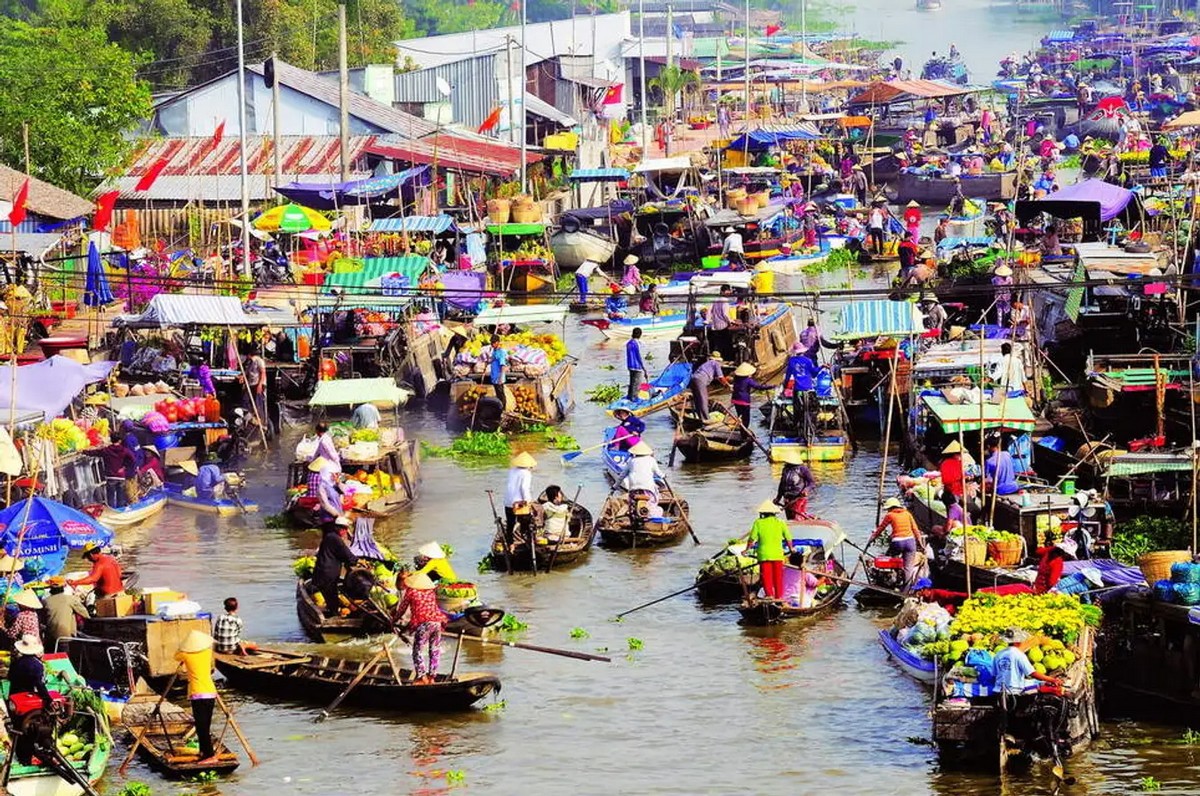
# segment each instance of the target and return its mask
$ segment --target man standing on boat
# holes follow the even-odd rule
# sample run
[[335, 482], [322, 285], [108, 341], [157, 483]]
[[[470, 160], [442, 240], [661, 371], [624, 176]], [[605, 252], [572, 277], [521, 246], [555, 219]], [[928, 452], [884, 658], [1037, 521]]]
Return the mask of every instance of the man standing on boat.
[[100, 546], [94, 543], [87, 543], [83, 549], [82, 557], [91, 563], [91, 569], [88, 575], [82, 578], [71, 580], [73, 586], [94, 585], [94, 594], [97, 600], [119, 594], [124, 592], [123, 576], [121, 568], [115, 557], [102, 553]]
[[729, 380], [724, 374], [723, 367], [724, 361], [720, 352], [715, 350], [710, 353], [709, 358], [693, 372], [690, 383], [690, 388], [694, 409], [698, 419], [705, 424], [709, 421], [708, 387], [715, 380], [726, 386], [730, 384]]
[[810, 469], [805, 463], [799, 451], [793, 450], [785, 450], [781, 457], [784, 465], [774, 503], [783, 508], [787, 520], [810, 519], [807, 509], [809, 493], [817, 485]]
[[582, 264], [575, 270], [575, 277], [576, 285], [580, 295], [580, 302], [586, 302], [588, 298], [589, 288], [589, 279], [600, 266], [596, 262], [589, 260], [584, 260]]
[[496, 396], [500, 403], [502, 410], [507, 408], [507, 395], [505, 385], [508, 366], [508, 352], [500, 344], [500, 336], [493, 334], [490, 341], [491, 349], [489, 369], [489, 379], [494, 389]]
[[744, 269], [745, 263], [744, 243], [742, 234], [731, 227], [726, 227], [725, 232], [727, 233], [723, 243], [722, 256], [730, 267], [736, 270]]
[[874, 203], [871, 207], [868, 218], [868, 225], [867, 230], [869, 246], [873, 254], [877, 256], [882, 256], [884, 252], [885, 235], [884, 228], [884, 214], [883, 209], [879, 203]]
[[859, 205], [864, 208], [867, 204], [869, 186], [868, 179], [861, 165], [855, 163], [851, 168], [851, 173], [849, 181], [849, 186]]
[[753, 549], [758, 561], [763, 591], [768, 599], [775, 600], [783, 599], [783, 566], [786, 553], [790, 554], [793, 550], [789, 529], [786, 523], [777, 516], [778, 508], [772, 501], [766, 500], [758, 508], [759, 517], [755, 521], [746, 537], [747, 545]]
[[707, 338], [710, 351], [719, 350], [731, 350], [731, 320], [729, 312], [729, 301], [733, 289], [728, 285], [723, 285], [720, 289], [719, 296], [709, 309], [707, 317]]
[[513, 543], [513, 531], [519, 520], [523, 534], [528, 538], [532, 518], [531, 507], [533, 498], [532, 487], [532, 469], [536, 467], [536, 460], [527, 452], [521, 452], [511, 459], [506, 485], [504, 502], [505, 512], [505, 541], [510, 547]]
[[645, 378], [647, 371], [641, 346], [641, 339], [643, 332], [641, 327], [635, 327], [632, 331], [630, 340], [626, 344], [626, 361], [629, 379], [626, 399], [632, 402], [637, 400], [640, 387]]

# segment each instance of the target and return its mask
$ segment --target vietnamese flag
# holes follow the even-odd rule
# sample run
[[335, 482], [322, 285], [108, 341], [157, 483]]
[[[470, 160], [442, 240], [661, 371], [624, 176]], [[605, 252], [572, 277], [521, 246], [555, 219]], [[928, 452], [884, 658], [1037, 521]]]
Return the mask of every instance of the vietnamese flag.
[[602, 105], [610, 105], [622, 103], [623, 84], [619, 84], [608, 88], [602, 100]]
[[115, 203], [119, 195], [119, 191], [114, 190], [101, 195], [96, 199], [97, 207], [92, 226], [95, 231], [105, 231], [111, 222]]
[[497, 127], [500, 121], [502, 108], [498, 106], [492, 110], [479, 127], [477, 132], [481, 134], [489, 131]]
[[765, 35], [769, 37], [780, 31], [783, 28], [779, 25], [767, 25], [765, 31]]
[[225, 120], [221, 120], [217, 125], [213, 134], [211, 144], [211, 148], [214, 149], [220, 144], [223, 138], [225, 126]]
[[165, 157], [157, 159], [147, 170], [138, 182], [134, 188], [135, 192], [141, 192], [148, 191], [152, 186], [166, 166], [168, 161]]
[[11, 210], [8, 216], [8, 220], [14, 228], [20, 225], [27, 217], [26, 207], [30, 182], [28, 178], [26, 178], [17, 193], [13, 201]]

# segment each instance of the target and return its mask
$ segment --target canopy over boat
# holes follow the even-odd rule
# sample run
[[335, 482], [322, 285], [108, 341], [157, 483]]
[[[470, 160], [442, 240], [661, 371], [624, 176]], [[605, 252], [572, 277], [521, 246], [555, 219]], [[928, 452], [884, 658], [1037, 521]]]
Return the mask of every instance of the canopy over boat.
[[870, 300], [854, 302], [843, 307], [838, 317], [833, 340], [846, 341], [880, 336], [899, 337], [922, 335], [925, 331], [921, 314], [915, 303], [905, 301]]
[[122, 315], [117, 317], [116, 324], [134, 328], [163, 328], [193, 326], [266, 326], [267, 320], [244, 312], [240, 299], [234, 296], [220, 296], [161, 293], [153, 296], [143, 312], [138, 315]]
[[392, 378], [354, 378], [322, 381], [318, 382], [316, 389], [309, 402], [309, 406], [337, 406], [352, 405], [371, 402], [384, 402], [399, 405], [407, 401], [414, 393], [396, 385]]
[[1036, 420], [1024, 397], [1010, 397], [998, 403], [991, 402], [962, 404], [949, 404], [942, 395], [923, 395], [922, 400], [937, 420], [945, 433], [952, 435], [962, 432], [978, 431], [982, 429], [1000, 429], [1022, 431], [1033, 431], [1036, 425]]
[[0, 544], [6, 554], [25, 560], [25, 571], [40, 577], [47, 577], [61, 572], [70, 549], [78, 549], [89, 543], [103, 546], [112, 542], [113, 533], [87, 514], [53, 500], [36, 496], [17, 502], [0, 513]]
[[563, 322], [570, 311], [566, 305], [504, 305], [486, 308], [475, 317], [474, 324], [478, 326], [505, 324], [517, 324]]
[[18, 420], [50, 420], [61, 414], [86, 385], [105, 380], [117, 363], [106, 361], [83, 365], [65, 356], [57, 355], [37, 363], [17, 367], [14, 374], [11, 366], [0, 366], [0, 383], [13, 388], [0, 391], [0, 411], [6, 419], [12, 412]]
[[1059, 218], [1083, 218], [1094, 223], [1107, 222], [1119, 216], [1129, 215], [1129, 210], [1133, 210], [1134, 219], [1140, 218], [1140, 210], [1134, 192], [1108, 183], [1099, 179], [1087, 179], [1073, 185], [1067, 186], [1045, 199], [1017, 202], [1015, 215], [1023, 222], [1043, 212]]
[[430, 216], [408, 216], [377, 219], [373, 220], [369, 228], [370, 232], [412, 232], [417, 233], [440, 234], [448, 231], [457, 232], [458, 228], [451, 216], [444, 214]]

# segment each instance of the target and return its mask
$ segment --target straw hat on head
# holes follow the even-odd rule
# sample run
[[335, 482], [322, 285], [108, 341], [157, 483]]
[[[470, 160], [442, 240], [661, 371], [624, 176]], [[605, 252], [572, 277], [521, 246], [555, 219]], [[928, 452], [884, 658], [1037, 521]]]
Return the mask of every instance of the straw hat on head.
[[347, 516], [343, 515], [337, 517], [333, 520], [333, 524], [338, 526], [347, 527], [351, 527], [351, 521]]
[[914, 200], [910, 200], [906, 205], [907, 208], [920, 208], [920, 204]]
[[443, 549], [436, 541], [432, 541], [421, 546], [418, 550], [418, 554], [429, 559], [442, 559], [447, 558]]
[[12, 601], [18, 606], [34, 610], [38, 610], [43, 607], [42, 603], [35, 593], [28, 589], [23, 589], [13, 596]]
[[24, 564], [22, 559], [11, 556], [6, 553], [0, 553], [0, 574], [9, 574], [17, 572], [23, 568]]
[[947, 455], [959, 453], [962, 453], [963, 449], [959, 442], [957, 440], [953, 440], [943, 449], [942, 453]]
[[751, 376], [756, 372], [757, 368], [752, 364], [748, 362], [743, 362], [734, 371], [734, 376]]
[[405, 587], [414, 590], [433, 590], [435, 586], [431, 579], [425, 573], [414, 573], [407, 576], [404, 580]]
[[640, 259], [637, 255], [629, 254], [624, 259], [623, 263], [626, 265], [633, 265], [639, 263]]
[[1075, 558], [1078, 550], [1078, 545], [1073, 539], [1064, 538], [1055, 544], [1054, 546], [1062, 551], [1071, 558]]
[[44, 648], [40, 639], [36, 636], [32, 634], [24, 634], [14, 645], [14, 650], [21, 655], [32, 656], [41, 656], [44, 652]]
[[639, 441], [629, 449], [629, 453], [634, 456], [641, 456], [652, 455], [653, 451], [652, 447], [643, 441]]
[[536, 467], [537, 463], [534, 457], [527, 452], [523, 451], [512, 458], [510, 463], [511, 467], [527, 469], [532, 469]]
[[308, 469], [311, 472], [319, 472], [327, 466], [331, 466], [331, 462], [327, 459], [321, 456], [318, 456], [309, 462]]
[[710, 359], [720, 362], [725, 362], [720, 351], [712, 351], [709, 355]]
[[761, 514], [777, 514], [780, 508], [770, 500], [765, 500], [757, 507], [757, 512]]
[[52, 588], [61, 587], [65, 587], [67, 582], [65, 576], [57, 575], [46, 579], [47, 586]]
[[192, 630], [180, 645], [179, 651], [185, 653], [198, 653], [212, 648], [213, 640], [210, 635], [199, 630]]
[[994, 270], [994, 274], [998, 276], [1004, 277], [1011, 276], [1013, 272], [1011, 268], [1007, 265], [1000, 265]]
[[778, 453], [778, 460], [784, 464], [801, 465], [805, 463], [802, 455], [799, 450], [788, 448]]
[[883, 503], [883, 508], [889, 510], [895, 508], [903, 508], [903, 503], [897, 498], [893, 497], [888, 499]]
[[[195, 460], [188, 459], [178, 463], [178, 466], [185, 472], [194, 476], [198, 475], [198, 467]], [[318, 460], [314, 460], [314, 462], [319, 461], [323, 462], [326, 460], [318, 458]], [[309, 470], [318, 471], [320, 468], [313, 470], [311, 463]]]

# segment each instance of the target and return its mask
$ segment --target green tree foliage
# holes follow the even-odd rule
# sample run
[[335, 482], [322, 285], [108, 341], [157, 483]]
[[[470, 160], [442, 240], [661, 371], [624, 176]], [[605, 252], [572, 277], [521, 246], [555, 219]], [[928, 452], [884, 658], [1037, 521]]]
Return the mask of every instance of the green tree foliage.
[[665, 115], [669, 117], [673, 115], [676, 107], [676, 97], [682, 93], [686, 108], [688, 96], [699, 90], [701, 82], [697, 72], [682, 69], [677, 65], [673, 64], [663, 68], [657, 77], [646, 82], [649, 90], [656, 93], [662, 101]]
[[149, 89], [135, 78], [136, 60], [132, 54], [107, 41], [103, 30], [62, 27], [36, 27], [20, 21], [9, 21], [0, 28], [0, 161], [18, 168], [24, 164], [22, 125], [28, 123], [33, 175], [85, 195], [106, 170], [118, 164], [131, 146], [123, 134], [143, 121], [151, 110]]
[[512, 23], [515, 15], [506, 3], [493, 0], [477, 0], [473, 3], [468, 3], [463, 0], [407, 0], [404, 5], [405, 13], [412, 21], [418, 35], [444, 34], [488, 29]]

